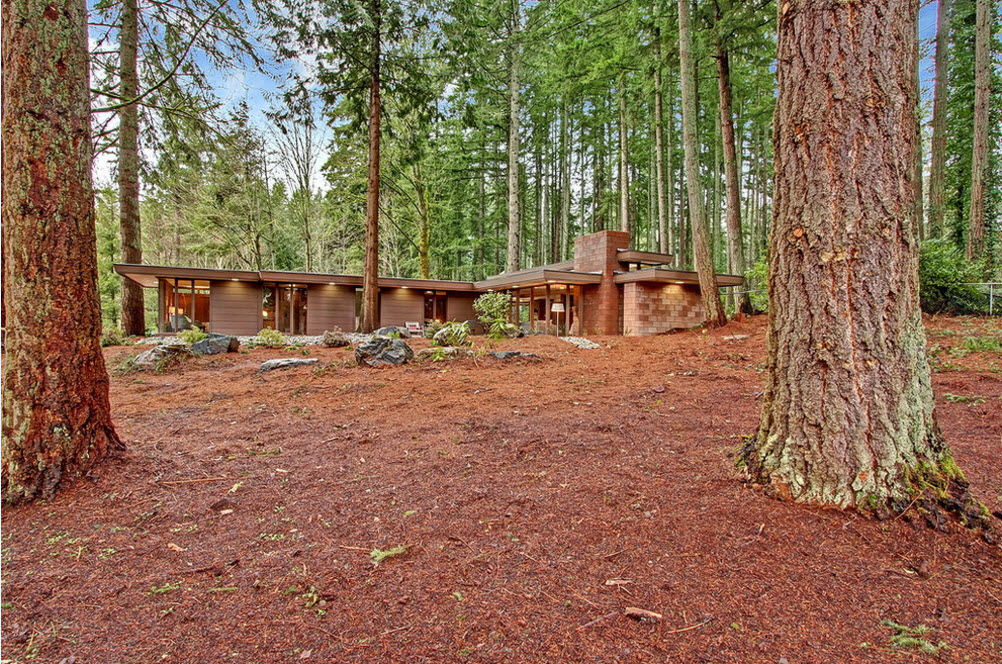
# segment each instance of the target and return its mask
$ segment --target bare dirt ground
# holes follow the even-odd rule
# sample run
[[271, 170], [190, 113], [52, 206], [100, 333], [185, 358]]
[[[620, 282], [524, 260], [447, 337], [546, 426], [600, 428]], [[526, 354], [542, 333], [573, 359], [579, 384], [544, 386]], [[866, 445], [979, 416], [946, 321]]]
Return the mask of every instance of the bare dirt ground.
[[[1002, 550], [970, 532], [936, 533], [908, 516], [880, 523], [848, 513], [777, 503], [741, 483], [733, 452], [756, 426], [764, 374], [764, 317], [708, 333], [696, 331], [650, 338], [595, 338], [608, 347], [583, 351], [553, 338], [539, 337], [496, 344], [540, 354], [540, 361], [479, 358], [378, 369], [349, 366], [350, 350], [312, 348], [321, 367], [257, 373], [260, 361], [296, 352], [265, 349], [195, 360], [172, 372], [113, 374], [112, 397], [117, 426], [130, 451], [48, 503], [3, 510], [3, 660], [22, 662], [658, 662], [701, 663], [1002, 662]], [[976, 494], [993, 511], [1002, 508], [1002, 357], [965, 340], [1002, 334], [999, 320], [928, 318], [939, 421]], [[623, 615], [628, 606], [664, 614], [660, 622], [638, 622]], [[107, 348], [110, 368], [141, 349]], [[374, 565], [372, 550], [389, 551], [406, 549]]]

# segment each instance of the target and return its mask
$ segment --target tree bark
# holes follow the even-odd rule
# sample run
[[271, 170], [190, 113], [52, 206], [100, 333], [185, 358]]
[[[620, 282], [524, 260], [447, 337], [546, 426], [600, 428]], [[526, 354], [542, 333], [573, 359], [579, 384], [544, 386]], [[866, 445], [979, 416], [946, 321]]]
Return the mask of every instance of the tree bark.
[[621, 74], [619, 81], [618, 102], [619, 110], [619, 207], [620, 227], [622, 231], [632, 233], [632, 226], [629, 207], [629, 177], [628, 144], [627, 109], [625, 90], [625, 76]]
[[7, 503], [51, 497], [64, 482], [87, 473], [102, 457], [124, 448], [111, 422], [108, 377], [100, 346], [101, 320], [97, 287], [96, 246], [92, 192], [86, 4], [81, 0], [65, 0], [41, 3], [24, 0], [9, 0], [2, 4], [3, 131], [4, 137], [2, 172], [3, 295], [7, 329], [2, 395], [2, 497]]
[[561, 112], [560, 143], [561, 184], [560, 195], [560, 222], [559, 231], [560, 235], [559, 244], [558, 260], [564, 260], [567, 256], [570, 239], [571, 179], [571, 167], [569, 114], [566, 104]]
[[661, 67], [660, 29], [655, 27], [654, 36], [654, 52], [655, 56], [654, 75], [654, 119], [655, 141], [655, 169], [659, 250], [662, 254], [669, 253], [668, 222], [665, 179], [665, 164], [663, 127], [664, 123], [663, 102], [663, 85]]
[[381, 78], [381, 0], [370, 0], [371, 17], [374, 25], [372, 39], [370, 69], [369, 149], [367, 193], [365, 251], [362, 301], [361, 332], [370, 333], [379, 327], [379, 287], [378, 283], [379, 263], [380, 142], [381, 138], [381, 96], [380, 92]]
[[948, 68], [949, 0], [938, 0], [935, 64], [935, 78], [932, 123], [931, 159], [929, 182], [929, 210], [928, 219], [929, 235], [940, 239], [945, 233], [944, 215], [945, 211], [945, 200], [944, 179], [946, 159], [947, 137], [947, 84]]
[[988, 163], [990, 78], [989, 74], [990, 58], [989, 48], [990, 34], [989, 0], [976, 0], [976, 10], [974, 80], [975, 90], [973, 129], [973, 142], [971, 166], [971, 185], [966, 253], [968, 259], [977, 260], [983, 257], [985, 240], [985, 176]]
[[[735, 142], [735, 135], [732, 111], [732, 94], [730, 78], [729, 54], [723, 47], [719, 35], [716, 40], [720, 121], [726, 184], [727, 207], [726, 212], [726, 222], [728, 233], [727, 242], [730, 271], [734, 274], [745, 276], [745, 263], [741, 211], [740, 188]], [[751, 310], [750, 296], [746, 293], [734, 295], [736, 312], [750, 314]]]
[[699, 160], [697, 139], [696, 78], [689, 18], [689, 0], [678, 0], [679, 47], [685, 175], [692, 235], [693, 256], [698, 277], [707, 324], [711, 327], [721, 326], [726, 323], [726, 316], [720, 298], [715, 276], [704, 197], [699, 171]]
[[[119, 137], [118, 176], [120, 213], [121, 260], [126, 263], [142, 263], [141, 225], [139, 200], [140, 196], [139, 172], [140, 168], [138, 140], [139, 105], [131, 102], [119, 109]], [[124, 100], [134, 100], [138, 94], [138, 0], [123, 0], [120, 33], [120, 86], [119, 93]], [[129, 279], [123, 279], [121, 298], [121, 326], [126, 335], [145, 335], [145, 313], [143, 287]]]
[[770, 310], [768, 375], [759, 434], [741, 453], [749, 476], [780, 498], [819, 505], [901, 512], [924, 486], [962, 494], [964, 482], [937, 427], [918, 297], [918, 244], [914, 236], [915, 52], [917, 0], [887, 0], [881, 3], [844, 3], [837, 0], [800, 0], [781, 4], [778, 29], [778, 92], [774, 138], [775, 194], [770, 263]]
[[419, 163], [413, 166], [414, 176], [414, 184], [417, 196], [419, 219], [419, 242], [418, 240], [420, 279], [430, 279], [430, 213], [428, 208], [426, 192]]
[[506, 271], [517, 271], [520, 267], [520, 246], [521, 222], [519, 198], [520, 190], [519, 166], [520, 134], [519, 116], [520, 110], [520, 54], [519, 35], [521, 20], [521, 15], [518, 3], [514, 3], [512, 16], [513, 28], [509, 41], [509, 56], [508, 60], [509, 74], [508, 88], [509, 126], [507, 151], [508, 165], [507, 181], [508, 185], [508, 229]]

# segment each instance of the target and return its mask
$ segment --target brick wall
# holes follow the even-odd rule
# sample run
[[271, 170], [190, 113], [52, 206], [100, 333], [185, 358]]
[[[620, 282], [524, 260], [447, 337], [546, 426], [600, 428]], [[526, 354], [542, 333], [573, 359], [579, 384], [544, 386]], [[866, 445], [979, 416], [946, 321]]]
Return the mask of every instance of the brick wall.
[[657, 334], [674, 329], [687, 328], [703, 323], [705, 318], [698, 285], [666, 284], [648, 284], [636, 282], [624, 284], [623, 296], [624, 304], [623, 321], [624, 333], [633, 336]]
[[620, 268], [617, 258], [617, 250], [629, 248], [630, 234], [620, 231], [602, 231], [576, 238], [574, 256], [574, 269], [578, 271], [603, 272], [603, 281], [596, 286], [588, 286], [585, 290], [584, 333], [595, 333], [609, 335], [619, 334], [620, 328], [620, 289], [614, 280], [614, 271]]

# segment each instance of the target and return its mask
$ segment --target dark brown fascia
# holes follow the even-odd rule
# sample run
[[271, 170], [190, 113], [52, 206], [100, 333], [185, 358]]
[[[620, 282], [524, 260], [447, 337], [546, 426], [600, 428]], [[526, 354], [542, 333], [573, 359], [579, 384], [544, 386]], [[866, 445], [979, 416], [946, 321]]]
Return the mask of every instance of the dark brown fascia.
[[[616, 283], [643, 282], [690, 284], [699, 285], [697, 272], [661, 269], [655, 267], [645, 269], [617, 274], [614, 278]], [[716, 274], [716, 281], [718, 286], [735, 286], [744, 284], [744, 278], [734, 275]]]
[[601, 282], [603, 276], [598, 272], [587, 272], [538, 268], [503, 274], [486, 280], [475, 282], [474, 286], [480, 291], [544, 286], [548, 283], [555, 284], [588, 284]]
[[670, 264], [673, 260], [674, 256], [670, 254], [666, 254], [655, 252], [643, 251], [631, 249], [619, 249], [617, 252], [617, 261], [622, 263], [652, 265], [665, 265]]

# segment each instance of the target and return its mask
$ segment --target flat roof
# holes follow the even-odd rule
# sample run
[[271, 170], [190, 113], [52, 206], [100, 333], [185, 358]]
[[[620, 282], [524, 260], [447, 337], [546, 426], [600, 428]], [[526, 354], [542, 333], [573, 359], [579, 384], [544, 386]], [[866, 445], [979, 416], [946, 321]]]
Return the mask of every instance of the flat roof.
[[670, 254], [630, 249], [617, 249], [617, 260], [621, 262], [649, 265], [666, 265], [672, 262], [674, 256]]
[[[614, 279], [616, 283], [643, 282], [689, 284], [699, 284], [698, 273], [691, 271], [686, 271], [657, 268], [648, 268], [639, 270], [617, 274]], [[715, 278], [718, 286], [736, 286], [744, 283], [743, 277], [734, 275], [716, 274]]]
[[601, 282], [602, 276], [600, 272], [587, 272], [553, 269], [545, 266], [516, 272], [502, 274], [486, 280], [475, 282], [477, 290], [519, 288], [524, 288], [556, 283], [571, 284], [585, 284]]

